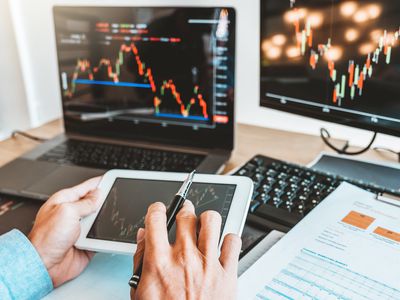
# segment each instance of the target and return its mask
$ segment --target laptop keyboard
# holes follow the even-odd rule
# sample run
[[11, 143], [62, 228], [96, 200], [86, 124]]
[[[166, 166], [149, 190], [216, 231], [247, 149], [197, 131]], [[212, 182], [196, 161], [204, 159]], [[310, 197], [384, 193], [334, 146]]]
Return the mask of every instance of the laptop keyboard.
[[344, 181], [348, 182], [369, 191], [376, 193], [388, 193], [400, 196], [399, 191], [387, 189], [383, 187], [369, 184], [363, 182], [350, 179], [321, 172], [308, 168], [259, 155], [257, 155], [249, 161], [237, 171], [235, 175], [248, 176], [254, 181], [254, 192], [249, 211], [247, 222], [259, 228], [264, 227], [273, 222], [280, 225], [282, 228], [272, 228], [280, 230], [290, 229], [294, 226], [326, 197], [331, 193]]
[[39, 160], [44, 161], [67, 165], [73, 165], [105, 169], [128, 169], [158, 171], [183, 172], [189, 172], [198, 167], [205, 157], [204, 155], [193, 154], [133, 147], [89, 142], [74, 140], [69, 140], [52, 149], [40, 157]]

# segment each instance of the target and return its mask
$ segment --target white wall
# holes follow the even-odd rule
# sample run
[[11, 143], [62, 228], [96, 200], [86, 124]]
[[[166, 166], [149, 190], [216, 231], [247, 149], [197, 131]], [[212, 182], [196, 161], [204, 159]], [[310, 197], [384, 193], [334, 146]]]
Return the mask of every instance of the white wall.
[[25, 129], [29, 126], [30, 122], [27, 109], [25, 94], [23, 83], [21, 70], [17, 52], [17, 48], [9, 9], [8, 0], [0, 0], [0, 38], [1, 42], [0, 47], [0, 56], [1, 60], [0, 65], [1, 68], [0, 73], [0, 139], [8, 135], [12, 129]]
[[19, 1], [9, 0], [18, 47], [20, 49], [19, 56], [23, 70], [23, 74], [28, 103], [28, 107], [31, 118], [31, 127], [38, 126], [61, 115], [61, 110], [60, 95], [58, 89], [58, 78], [56, 66], [55, 45], [51, 20], [51, 10], [50, 1], [45, 0], [35, 1]]
[[[259, 107], [259, 0], [136, 0], [109, 0], [105, 1], [93, 0], [42, 0], [38, 1], [26, 0], [9, 0], [13, 11], [14, 23], [18, 33], [17, 38], [19, 48], [23, 45], [31, 51], [20, 51], [21, 60], [24, 66], [24, 74], [30, 107], [33, 116], [32, 123], [36, 125], [61, 115], [57, 74], [51, 10], [51, 6], [56, 3], [72, 4], [103, 5], [179, 5], [197, 4], [205, 6], [216, 5], [227, 5], [236, 7], [238, 19], [237, 82], [237, 118], [239, 122], [314, 134], [318, 134], [321, 126], [327, 127], [334, 137], [349, 139], [355, 144], [363, 145], [369, 141], [372, 133], [364, 131], [292, 115]], [[381, 134], [376, 144], [399, 148], [400, 140]]]

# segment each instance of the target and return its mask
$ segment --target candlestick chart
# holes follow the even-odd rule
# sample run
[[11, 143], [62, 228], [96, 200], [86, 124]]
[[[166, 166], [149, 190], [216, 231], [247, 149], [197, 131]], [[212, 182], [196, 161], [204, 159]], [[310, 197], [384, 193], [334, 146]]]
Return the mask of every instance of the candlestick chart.
[[[234, 34], [230, 33], [231, 16], [228, 9], [207, 9], [129, 8], [84, 8], [72, 19], [74, 8], [60, 8], [57, 14], [56, 35], [61, 87], [65, 115], [73, 122], [104, 122], [110, 121], [160, 124], [164, 126], [177, 125], [214, 129], [219, 124], [225, 125], [230, 123], [229, 115], [232, 108], [230, 101], [233, 95], [233, 73]], [[87, 21], [87, 15], [95, 15], [94, 20]]]
[[[128, 87], [135, 88], [150, 89], [153, 94], [153, 104], [156, 115], [168, 116], [168, 114], [162, 113], [163, 100], [168, 92], [172, 96], [176, 104], [179, 115], [174, 114], [175, 117], [191, 118], [191, 108], [197, 105], [201, 111], [201, 115], [192, 118], [208, 120], [209, 118], [207, 103], [203, 96], [198, 85], [193, 86], [193, 93], [187, 100], [183, 99], [179, 89], [172, 79], [164, 80], [160, 86], [157, 86], [152, 69], [141, 58], [139, 51], [134, 42], [128, 44], [122, 43], [119, 48], [118, 54], [114, 60], [107, 58], [101, 58], [99, 62], [94, 67], [89, 59], [78, 59], [70, 81], [70, 87], [64, 91], [64, 95], [69, 98], [73, 98], [75, 92], [78, 84], [91, 85], [103, 85], [119, 87]], [[121, 69], [124, 65], [129, 63], [133, 64], [142, 83], [132, 82], [121, 82], [120, 78], [121, 74]], [[95, 76], [101, 72], [103, 68], [105, 72], [107, 80], [97, 80]], [[179, 43], [181, 38], [164, 38], [168, 43]], [[132, 62], [127, 61], [128, 54], [133, 56]], [[157, 38], [149, 38], [150, 41], [161, 41]]]
[[370, 0], [363, 1], [343, 0], [291, 0], [276, 2], [269, 0], [262, 0], [261, 4], [260, 67], [261, 72], [260, 85], [261, 98], [260, 104], [267, 107], [326, 120], [341, 122], [364, 128], [380, 126], [385, 131], [389, 128], [398, 131], [400, 127], [400, 88], [398, 84], [400, 77], [400, 3], [387, 0], [380, 1]]
[[[158, 181], [158, 182], [134, 180], [126, 180], [118, 179], [116, 183], [111, 190], [89, 235], [95, 238], [103, 238], [127, 242], [134, 241], [139, 228], [144, 228], [145, 216], [148, 207], [157, 199], [164, 203], [168, 206], [180, 184], [179, 182]], [[222, 227], [224, 225], [236, 187], [231, 185], [194, 183], [188, 193], [188, 197], [192, 202], [198, 215], [207, 210], [211, 209], [219, 212], [223, 218]], [[172, 239], [175, 232], [171, 232]], [[153, 189], [156, 184], [158, 189]]]
[[233, 131], [235, 90], [236, 38], [236, 14], [234, 8], [218, 7], [192, 7], [92, 6], [61, 6], [54, 7], [54, 23], [58, 68], [59, 90], [62, 102], [64, 122], [67, 130], [120, 138], [174, 144], [182, 142], [192, 146], [219, 148], [225, 148], [226, 138]]
[[[391, 60], [392, 49], [399, 45], [400, 26], [397, 26], [395, 31], [391, 32], [384, 29], [376, 38], [376, 44], [367, 55], [363, 63], [357, 63], [353, 60], [348, 60], [348, 68], [346, 74], [339, 74], [335, 66], [335, 58], [333, 52], [336, 46], [332, 44], [331, 38], [327, 38], [326, 44], [315, 44], [312, 37], [316, 34], [312, 27], [313, 21], [312, 17], [303, 19], [303, 13], [295, 6], [296, 2], [294, 0], [290, 0], [291, 14], [292, 14], [295, 38], [297, 42], [296, 45], [299, 52], [303, 56], [308, 56], [310, 66], [314, 71], [321, 59], [325, 57], [327, 61], [327, 65], [329, 72], [329, 76], [334, 86], [332, 93], [332, 103], [340, 105], [341, 100], [345, 98], [347, 91], [350, 95], [352, 101], [357, 95], [362, 96], [364, 86], [366, 81], [373, 76], [374, 66], [380, 63], [386, 64], [390, 64]], [[370, 7], [371, 11], [374, 8]]]

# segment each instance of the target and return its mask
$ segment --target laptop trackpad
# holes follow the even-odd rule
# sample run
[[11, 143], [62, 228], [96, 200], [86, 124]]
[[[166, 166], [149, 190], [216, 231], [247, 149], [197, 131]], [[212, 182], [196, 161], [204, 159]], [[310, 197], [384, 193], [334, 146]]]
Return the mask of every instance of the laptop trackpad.
[[0, 168], [0, 187], [4, 193], [8, 193], [19, 192], [28, 186], [51, 173], [57, 169], [59, 166], [53, 163], [34, 161], [21, 158], [15, 160]]
[[50, 173], [42, 179], [35, 182], [35, 183], [24, 189], [23, 193], [29, 194], [40, 196], [49, 196], [62, 189], [74, 186], [88, 179], [98, 176], [103, 175], [105, 171], [97, 169], [93, 169], [80, 167], [68, 166], [58, 166], [54, 171]]

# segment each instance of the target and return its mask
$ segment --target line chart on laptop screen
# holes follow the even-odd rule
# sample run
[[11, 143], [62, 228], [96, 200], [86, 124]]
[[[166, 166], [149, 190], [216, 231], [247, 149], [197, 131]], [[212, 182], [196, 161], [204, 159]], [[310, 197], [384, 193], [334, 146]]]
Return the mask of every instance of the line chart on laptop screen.
[[57, 41], [59, 50], [60, 72], [61, 85], [64, 102], [64, 108], [68, 116], [88, 120], [107, 118], [141, 121], [184, 123], [215, 127], [215, 123], [227, 124], [230, 120], [226, 111], [228, 95], [233, 86], [229, 65], [229, 29], [230, 23], [228, 10], [222, 9], [210, 16], [209, 11], [199, 15], [183, 15], [179, 10], [167, 9], [144, 9], [136, 15], [132, 12], [132, 8], [125, 9], [128, 13], [120, 12], [125, 8], [111, 8], [117, 12], [113, 16], [103, 8], [95, 8], [101, 12], [94, 18], [84, 18], [67, 16], [62, 25], [58, 27]]
[[[150, 67], [146, 67], [146, 63], [142, 61], [137, 47], [133, 41], [128, 45], [122, 42], [114, 65], [110, 59], [102, 58], [96, 66], [92, 67], [90, 61], [78, 59], [70, 84], [70, 89], [65, 89], [65, 96], [72, 98], [76, 91], [77, 85], [103, 85], [119, 87], [127, 87], [149, 89], [154, 93], [154, 109], [156, 115], [160, 115], [163, 108], [162, 106], [168, 92], [170, 92], [176, 103], [177, 108], [179, 117], [190, 118], [194, 118], [191, 114], [191, 110], [195, 110], [195, 104], [201, 108], [201, 116], [195, 117], [204, 121], [209, 119], [208, 114], [207, 103], [203, 98], [198, 85], [193, 86], [193, 94], [187, 104], [185, 104], [177, 87], [172, 79], [164, 80], [158, 89]], [[132, 82], [120, 82], [121, 73], [121, 69], [129, 58], [125, 57], [130, 55], [137, 68], [137, 74], [140, 78], [142, 82], [138, 83]], [[180, 42], [180, 38], [162, 38], [150, 37], [149, 40], [155, 42], [161, 42], [162, 39], [165, 42]], [[94, 77], [103, 77], [107, 77], [107, 80], [98, 80]], [[86, 77], [88, 79], [81, 79], [81, 76]], [[103, 67], [106, 72], [101, 72]], [[133, 40], [142, 40], [136, 38]], [[118, 37], [113, 38], [118, 40]]]

